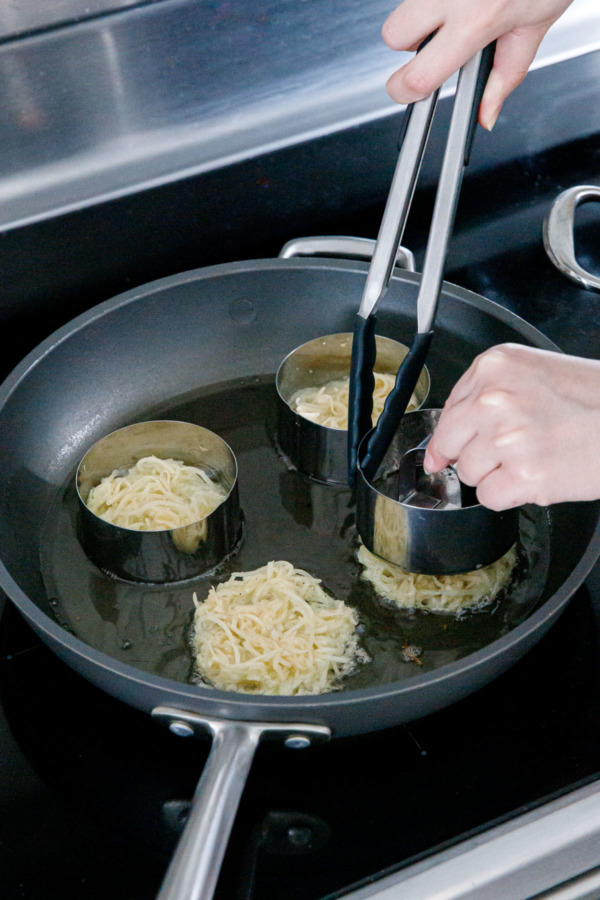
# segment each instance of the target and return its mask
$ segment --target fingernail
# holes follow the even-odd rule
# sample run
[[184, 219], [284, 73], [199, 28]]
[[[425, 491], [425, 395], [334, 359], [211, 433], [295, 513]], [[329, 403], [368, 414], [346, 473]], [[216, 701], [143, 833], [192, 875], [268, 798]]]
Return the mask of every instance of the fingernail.
[[505, 88], [503, 77], [496, 68], [492, 68], [485, 89], [482, 99], [480, 110], [482, 114], [480, 118], [481, 123], [488, 131], [492, 130], [497, 120], [504, 99], [507, 92]]
[[487, 117], [487, 121], [484, 121], [484, 127], [490, 132], [491, 132], [498, 118], [500, 112], [501, 106], [498, 106], [491, 115]]
[[435, 470], [435, 464], [433, 458], [428, 449], [427, 448], [423, 461], [423, 468], [426, 474], [432, 474]]

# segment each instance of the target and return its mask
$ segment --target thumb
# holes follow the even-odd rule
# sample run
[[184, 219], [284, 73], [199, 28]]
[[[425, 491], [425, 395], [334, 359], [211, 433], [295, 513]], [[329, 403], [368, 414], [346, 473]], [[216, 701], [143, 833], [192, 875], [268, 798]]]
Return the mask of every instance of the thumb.
[[428, 443], [425, 454], [423, 464], [424, 471], [428, 474], [432, 474], [440, 471], [448, 466], [452, 461], [438, 451], [435, 445], [435, 434]]

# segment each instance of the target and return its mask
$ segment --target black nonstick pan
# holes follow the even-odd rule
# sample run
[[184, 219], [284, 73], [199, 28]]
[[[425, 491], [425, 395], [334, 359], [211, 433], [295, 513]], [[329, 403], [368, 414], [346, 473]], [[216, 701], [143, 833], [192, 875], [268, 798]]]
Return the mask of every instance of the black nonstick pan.
[[[74, 669], [112, 695], [151, 714], [180, 735], [213, 734], [213, 749], [199, 786], [189, 822], [161, 892], [161, 898], [210, 898], [241, 792], [258, 740], [275, 737], [291, 747], [308, 746], [312, 741], [373, 731], [415, 719], [448, 705], [491, 681], [528, 651], [553, 624], [594, 563], [600, 550], [599, 503], [525, 509], [521, 519], [522, 563], [515, 587], [497, 607], [448, 621], [434, 615], [410, 615], [379, 605], [368, 591], [357, 564], [352, 495], [347, 489], [317, 484], [287, 469], [274, 445], [275, 373], [280, 362], [296, 346], [321, 335], [351, 330], [367, 269], [364, 263], [324, 259], [278, 259], [228, 264], [173, 276], [136, 289], [96, 307], [58, 331], [29, 355], [0, 388], [0, 584], [41, 638]], [[240, 499], [246, 518], [246, 536], [239, 552], [216, 577], [284, 558], [322, 578], [326, 588], [357, 606], [371, 663], [360, 665], [342, 690], [314, 697], [266, 697], [226, 693], [195, 683], [188, 643], [195, 590], [201, 599], [211, 581], [205, 577], [173, 586], [134, 585], [103, 575], [87, 560], [79, 542], [73, 478], [78, 461], [96, 440], [122, 425], [153, 418], [174, 418], [196, 422], [224, 436], [237, 456], [240, 469]], [[514, 341], [556, 350], [548, 339], [515, 315], [478, 295], [444, 283], [430, 356], [431, 406], [441, 406], [452, 385], [479, 352], [496, 343]], [[378, 332], [405, 343], [414, 332], [418, 274], [397, 271], [378, 315]], [[422, 666], [400, 651], [408, 644], [420, 646]]]

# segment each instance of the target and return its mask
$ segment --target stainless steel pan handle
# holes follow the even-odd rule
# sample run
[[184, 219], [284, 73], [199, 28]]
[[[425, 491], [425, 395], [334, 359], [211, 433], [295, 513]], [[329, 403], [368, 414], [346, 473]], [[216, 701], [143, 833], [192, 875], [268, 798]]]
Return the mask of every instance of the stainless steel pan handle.
[[157, 707], [152, 712], [153, 717], [167, 726], [174, 733], [184, 737], [210, 733], [213, 739], [211, 751], [194, 795], [187, 823], [156, 900], [210, 900], [216, 887], [222, 862], [241, 797], [258, 743], [266, 735], [279, 737], [287, 747], [301, 749], [319, 741], [329, 740], [331, 732], [326, 726], [252, 722], [210, 718], [168, 707]]
[[[279, 258], [290, 258], [298, 256], [316, 256], [323, 255], [344, 258], [356, 258], [368, 261], [372, 259], [377, 241], [371, 239], [346, 236], [330, 236], [326, 235], [294, 239], [289, 241], [284, 245], [279, 254]], [[410, 271], [416, 271], [414, 254], [406, 248], [399, 246], [396, 254], [395, 265]]]
[[577, 205], [591, 201], [600, 201], [600, 186], [583, 185], [570, 188], [561, 193], [554, 202], [543, 224], [543, 239], [546, 253], [555, 266], [564, 274], [580, 286], [586, 289], [600, 292], [600, 277], [587, 272], [576, 260], [574, 241], [574, 216]]

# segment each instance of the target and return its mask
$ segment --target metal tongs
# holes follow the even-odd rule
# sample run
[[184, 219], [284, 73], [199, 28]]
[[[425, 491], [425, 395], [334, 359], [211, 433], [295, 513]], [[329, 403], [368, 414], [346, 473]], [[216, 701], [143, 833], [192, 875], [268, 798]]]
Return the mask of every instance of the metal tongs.
[[437, 309], [448, 241], [453, 225], [464, 168], [468, 163], [477, 123], [478, 108], [493, 61], [495, 46], [494, 42], [469, 60], [460, 70], [451, 121], [436, 196], [417, 303], [417, 330], [408, 354], [401, 365], [393, 388], [360, 460], [358, 458], [359, 445], [371, 428], [372, 400], [374, 385], [373, 368], [376, 354], [375, 333], [376, 311], [387, 289], [410, 207], [436, 106], [439, 91], [407, 108], [404, 136], [355, 324], [350, 377], [348, 438], [349, 484], [354, 487], [359, 462], [366, 478], [372, 482], [406, 410], [426, 358], [433, 335], [432, 327]]

